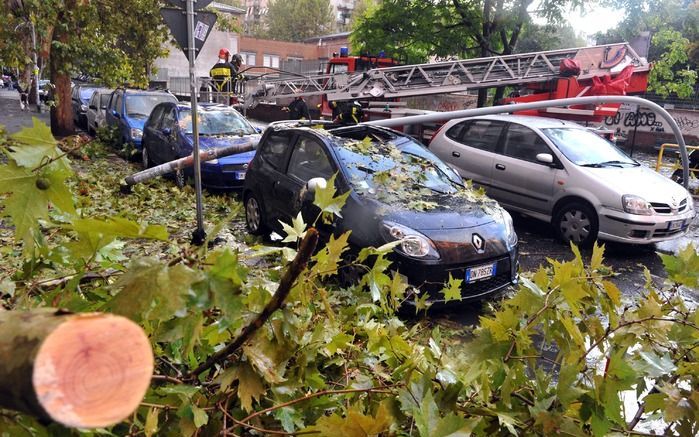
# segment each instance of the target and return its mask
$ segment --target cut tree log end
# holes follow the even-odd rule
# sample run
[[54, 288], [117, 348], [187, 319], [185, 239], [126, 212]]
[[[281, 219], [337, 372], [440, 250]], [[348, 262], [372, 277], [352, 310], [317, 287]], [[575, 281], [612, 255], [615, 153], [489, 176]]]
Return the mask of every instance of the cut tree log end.
[[150, 383], [154, 365], [152, 351], [147, 337], [140, 327], [126, 318], [108, 314], [73, 315], [49, 334], [42, 343], [34, 362], [32, 382], [39, 403], [53, 420], [66, 426], [80, 428], [93, 428], [109, 426], [126, 419], [140, 404]]

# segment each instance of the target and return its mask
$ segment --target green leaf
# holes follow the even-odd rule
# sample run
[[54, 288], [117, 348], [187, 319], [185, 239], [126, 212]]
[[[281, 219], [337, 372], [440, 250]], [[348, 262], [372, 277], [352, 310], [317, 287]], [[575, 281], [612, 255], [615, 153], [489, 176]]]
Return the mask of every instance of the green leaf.
[[314, 204], [320, 208], [323, 213], [337, 215], [338, 217], [342, 217], [341, 210], [345, 203], [351, 191], [347, 191], [347, 192], [338, 196], [335, 196], [336, 190], [335, 185], [335, 181], [337, 174], [334, 174], [327, 183], [326, 188], [317, 188], [314, 195]]
[[393, 419], [388, 409], [382, 401], [375, 415], [366, 415], [360, 412], [357, 408], [351, 407], [344, 418], [336, 412], [330, 416], [322, 416], [313, 426], [305, 428], [303, 432], [313, 433], [314, 435], [332, 437], [336, 436], [351, 437], [365, 437], [382, 435], [388, 431]]
[[637, 353], [647, 365], [643, 367], [646, 375], [652, 378], [657, 378], [671, 374], [673, 374], [677, 369], [677, 367], [667, 353], [661, 356], [659, 356], [652, 352], [642, 350]]
[[62, 153], [56, 146], [56, 141], [51, 132], [50, 128], [36, 117], [32, 117], [33, 126], [24, 128], [10, 137], [23, 145], [17, 146], [12, 146], [11, 158], [16, 162], [18, 166], [34, 169], [40, 165], [47, 159], [52, 159], [57, 157]]
[[699, 255], [693, 243], [690, 243], [680, 250], [676, 256], [659, 254], [662, 260], [668, 274], [668, 278], [674, 282], [690, 287], [695, 288], [699, 286]]
[[452, 300], [456, 300], [460, 301], [462, 297], [461, 294], [461, 289], [463, 281], [462, 279], [458, 278], [457, 279], [453, 278], [450, 271], [448, 282], [441, 292], [444, 296], [445, 303]]
[[303, 219], [301, 212], [299, 212], [296, 218], [292, 219], [292, 227], [280, 220], [279, 221], [282, 226], [283, 230], [286, 234], [286, 237], [281, 242], [287, 242], [294, 243], [299, 240], [303, 239], [306, 233], [306, 225]]
[[243, 409], [248, 412], [252, 411], [252, 404], [253, 398], [258, 403], [266, 391], [265, 387], [260, 378], [250, 365], [245, 363], [240, 363], [235, 372], [235, 377], [238, 381], [238, 398]]
[[148, 410], [146, 420], [144, 426], [144, 432], [147, 437], [150, 437], [154, 435], [158, 432], [158, 428], [159, 410], [158, 408], [153, 407]]
[[191, 405], [191, 409], [193, 414], [193, 419], [194, 425], [198, 428], [202, 427], [208, 423], [209, 418], [206, 411], [194, 405]]
[[331, 235], [329, 241], [313, 258], [316, 262], [311, 269], [312, 274], [317, 275], [321, 278], [327, 278], [336, 274], [343, 252], [349, 249], [348, 241], [351, 231], [347, 231], [341, 235], [336, 239], [334, 235]]
[[119, 290], [112, 300], [107, 304], [107, 308], [112, 312], [123, 315], [137, 321], [146, 320], [162, 321], [170, 319], [185, 309], [185, 298], [193, 293], [191, 289], [192, 284], [201, 280], [201, 273], [195, 271], [184, 265], [180, 264], [170, 267], [158, 260], [151, 258], [142, 258], [133, 261], [125, 272], [114, 285], [114, 289]]
[[259, 371], [266, 381], [272, 384], [278, 384], [285, 381], [284, 374], [287, 357], [285, 356], [288, 351], [275, 342], [268, 339], [263, 335], [257, 335], [253, 340], [247, 343], [243, 348], [244, 354], [252, 365]]

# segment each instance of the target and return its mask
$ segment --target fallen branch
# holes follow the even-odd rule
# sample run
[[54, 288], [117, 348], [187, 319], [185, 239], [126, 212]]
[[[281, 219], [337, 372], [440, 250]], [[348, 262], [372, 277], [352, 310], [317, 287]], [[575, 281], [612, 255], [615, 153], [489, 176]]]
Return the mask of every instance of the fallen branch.
[[202, 364], [187, 375], [187, 378], [195, 378], [200, 374], [226, 359], [245, 343], [268, 319], [274, 312], [282, 306], [288, 295], [294, 283], [298, 277], [305, 268], [313, 253], [318, 241], [318, 234], [317, 230], [310, 227], [301, 243], [296, 256], [283, 276], [275, 293], [263, 310], [253, 321], [242, 330], [238, 337], [218, 352], [211, 356]]

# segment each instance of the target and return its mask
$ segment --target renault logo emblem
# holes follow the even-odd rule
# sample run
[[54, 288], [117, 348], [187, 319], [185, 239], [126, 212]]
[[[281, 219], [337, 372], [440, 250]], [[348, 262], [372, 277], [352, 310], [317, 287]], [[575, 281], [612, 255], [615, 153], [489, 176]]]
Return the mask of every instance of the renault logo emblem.
[[472, 236], [472, 241], [473, 245], [479, 253], [484, 251], [485, 245], [485, 240], [479, 235], [475, 233]]

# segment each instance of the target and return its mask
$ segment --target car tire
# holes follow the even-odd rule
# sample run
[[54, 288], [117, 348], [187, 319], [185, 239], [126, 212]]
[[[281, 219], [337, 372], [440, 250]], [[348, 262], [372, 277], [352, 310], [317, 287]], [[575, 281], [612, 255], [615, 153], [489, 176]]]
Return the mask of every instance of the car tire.
[[252, 193], [248, 193], [245, 197], [245, 219], [246, 227], [249, 233], [255, 235], [260, 235], [265, 234], [268, 230], [265, 219], [264, 209], [260, 200]]
[[149, 169], [152, 165], [146, 147], [143, 147], [142, 152], [142, 165], [144, 169]]
[[185, 174], [183, 170], [177, 170], [174, 175], [175, 184], [178, 188], [182, 189], [185, 187], [186, 183], [186, 178]]
[[579, 201], [574, 201], [564, 204], [559, 208], [554, 216], [552, 223], [560, 239], [566, 242], [572, 242], [581, 247], [590, 247], [597, 238], [598, 232], [598, 217], [594, 209], [587, 204]]

